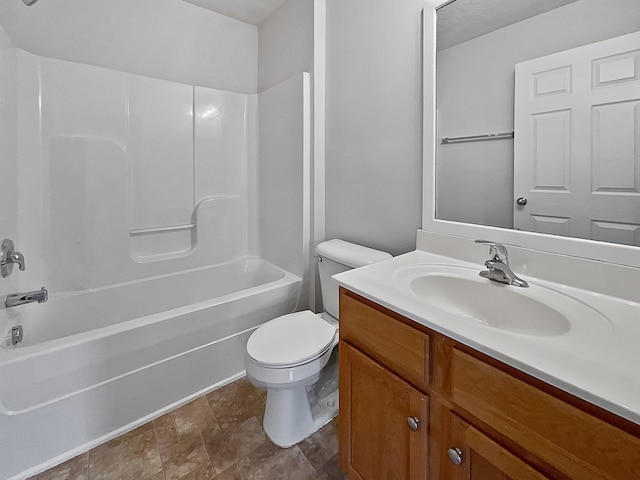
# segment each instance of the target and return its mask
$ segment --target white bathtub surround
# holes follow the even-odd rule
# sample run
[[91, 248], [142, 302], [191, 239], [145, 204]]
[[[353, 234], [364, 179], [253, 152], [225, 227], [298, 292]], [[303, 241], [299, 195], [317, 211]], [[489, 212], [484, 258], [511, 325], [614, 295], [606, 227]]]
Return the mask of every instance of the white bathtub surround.
[[[480, 323], [476, 320], [453, 314], [436, 307], [411, 291], [398, 275], [405, 269], [425, 264], [436, 270], [439, 265], [471, 268], [479, 272], [486, 269], [482, 262], [488, 258], [487, 246], [475, 244], [469, 239], [420, 231], [418, 235], [418, 250], [375, 265], [335, 276], [339, 284], [396, 312], [517, 368], [548, 383], [632, 421], [640, 424], [640, 384], [637, 370], [631, 366], [640, 364], [640, 352], [637, 347], [637, 340], [640, 336], [640, 293], [637, 288], [640, 275], [638, 269], [509, 246], [510, 264], [515, 273], [537, 289], [550, 289], [578, 302], [580, 308], [591, 310], [597, 319], [594, 327], [589, 326], [587, 318], [568, 316], [572, 328], [567, 332], [559, 335], [543, 336], [512, 332]], [[492, 284], [496, 289], [517, 287]]]
[[18, 208], [20, 248], [29, 253], [29, 268], [21, 278], [25, 285], [45, 284], [53, 294], [105, 286], [260, 253], [297, 276], [309, 271], [310, 185], [310, 75], [299, 75], [263, 93], [259, 97], [173, 83], [80, 64], [39, 57], [17, 50], [18, 102], [21, 106], [18, 128], [19, 174]]
[[[30, 267], [23, 277], [26, 282], [44, 283], [54, 293], [94, 288], [229, 260], [249, 253], [249, 238], [257, 233], [249, 223], [249, 165], [254, 164], [248, 144], [255, 142], [256, 97], [164, 81], [86, 65], [39, 57], [18, 50], [19, 103], [24, 111], [18, 125], [19, 175], [26, 180], [19, 182], [19, 236], [30, 258]], [[211, 214], [205, 219], [200, 218], [206, 208]]]
[[[177, 404], [237, 377], [243, 370], [244, 345], [255, 328], [271, 318], [290, 312], [295, 307], [301, 279], [261, 260], [254, 259], [235, 262], [52, 299], [48, 303], [51, 324], [60, 326], [28, 338], [24, 347], [0, 350], [0, 382], [3, 386], [0, 397], [0, 474], [2, 478], [20, 478], [41, 471], [159, 415]], [[67, 328], [78, 332], [71, 335]]]
[[[5, 173], [0, 176], [0, 202], [4, 206], [0, 211], [0, 222], [3, 226], [3, 233], [6, 237], [15, 238], [17, 230], [17, 219], [15, 213], [17, 209], [17, 186], [15, 181], [17, 169], [17, 119], [18, 115], [17, 106], [17, 79], [15, 75], [1, 75], [0, 85], [0, 129], [3, 133], [0, 137], [0, 158], [2, 158], [2, 169]], [[6, 32], [0, 26], [0, 65], [5, 72], [16, 72], [16, 50]], [[12, 281], [11, 276], [4, 280]]]

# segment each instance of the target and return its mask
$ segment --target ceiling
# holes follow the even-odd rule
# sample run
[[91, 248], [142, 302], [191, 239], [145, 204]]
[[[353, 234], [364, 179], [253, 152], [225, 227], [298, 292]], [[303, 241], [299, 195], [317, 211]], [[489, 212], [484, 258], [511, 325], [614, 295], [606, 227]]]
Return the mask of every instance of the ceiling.
[[259, 25], [284, 3], [287, 0], [182, 0], [188, 3], [207, 9], [252, 25]]
[[456, 0], [438, 10], [437, 23], [438, 28], [437, 35], [437, 42], [438, 50], [448, 48], [512, 24], [568, 4], [578, 0]]

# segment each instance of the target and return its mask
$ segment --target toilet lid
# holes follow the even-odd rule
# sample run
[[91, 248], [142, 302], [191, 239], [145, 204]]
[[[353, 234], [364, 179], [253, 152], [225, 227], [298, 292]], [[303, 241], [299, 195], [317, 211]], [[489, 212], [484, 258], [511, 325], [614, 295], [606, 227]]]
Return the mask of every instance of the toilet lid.
[[268, 322], [257, 329], [250, 337], [247, 344], [247, 353], [258, 363], [271, 366], [289, 366], [302, 363], [316, 357], [327, 350], [333, 342], [337, 333], [337, 328], [308, 310], [282, 316]]

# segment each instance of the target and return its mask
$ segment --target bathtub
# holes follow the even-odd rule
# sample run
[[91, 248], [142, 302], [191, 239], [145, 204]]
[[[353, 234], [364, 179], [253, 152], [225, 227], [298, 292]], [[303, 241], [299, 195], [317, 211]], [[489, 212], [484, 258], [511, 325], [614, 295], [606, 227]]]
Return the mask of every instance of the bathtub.
[[74, 294], [51, 295], [48, 303], [23, 306], [24, 341], [20, 346], [0, 348], [0, 479], [22, 479], [48, 468], [135, 427], [193, 398], [244, 375], [243, 359], [246, 342], [253, 330], [266, 321], [295, 309], [301, 286], [301, 279], [263, 260], [252, 258]]

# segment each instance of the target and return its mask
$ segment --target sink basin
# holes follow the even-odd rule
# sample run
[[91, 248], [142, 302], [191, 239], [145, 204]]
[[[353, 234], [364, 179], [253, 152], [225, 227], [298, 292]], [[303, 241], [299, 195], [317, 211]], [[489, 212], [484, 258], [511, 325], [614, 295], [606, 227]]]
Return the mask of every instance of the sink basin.
[[524, 288], [502, 284], [479, 276], [479, 269], [448, 265], [419, 264], [403, 267], [395, 272], [394, 276], [397, 285], [406, 292], [428, 303], [433, 307], [461, 318], [468, 319], [485, 326], [514, 333], [537, 336], [558, 336], [568, 333], [576, 324], [578, 320], [592, 323], [609, 330], [611, 326], [600, 313], [581, 302], [552, 289], [533, 284], [528, 288]]

